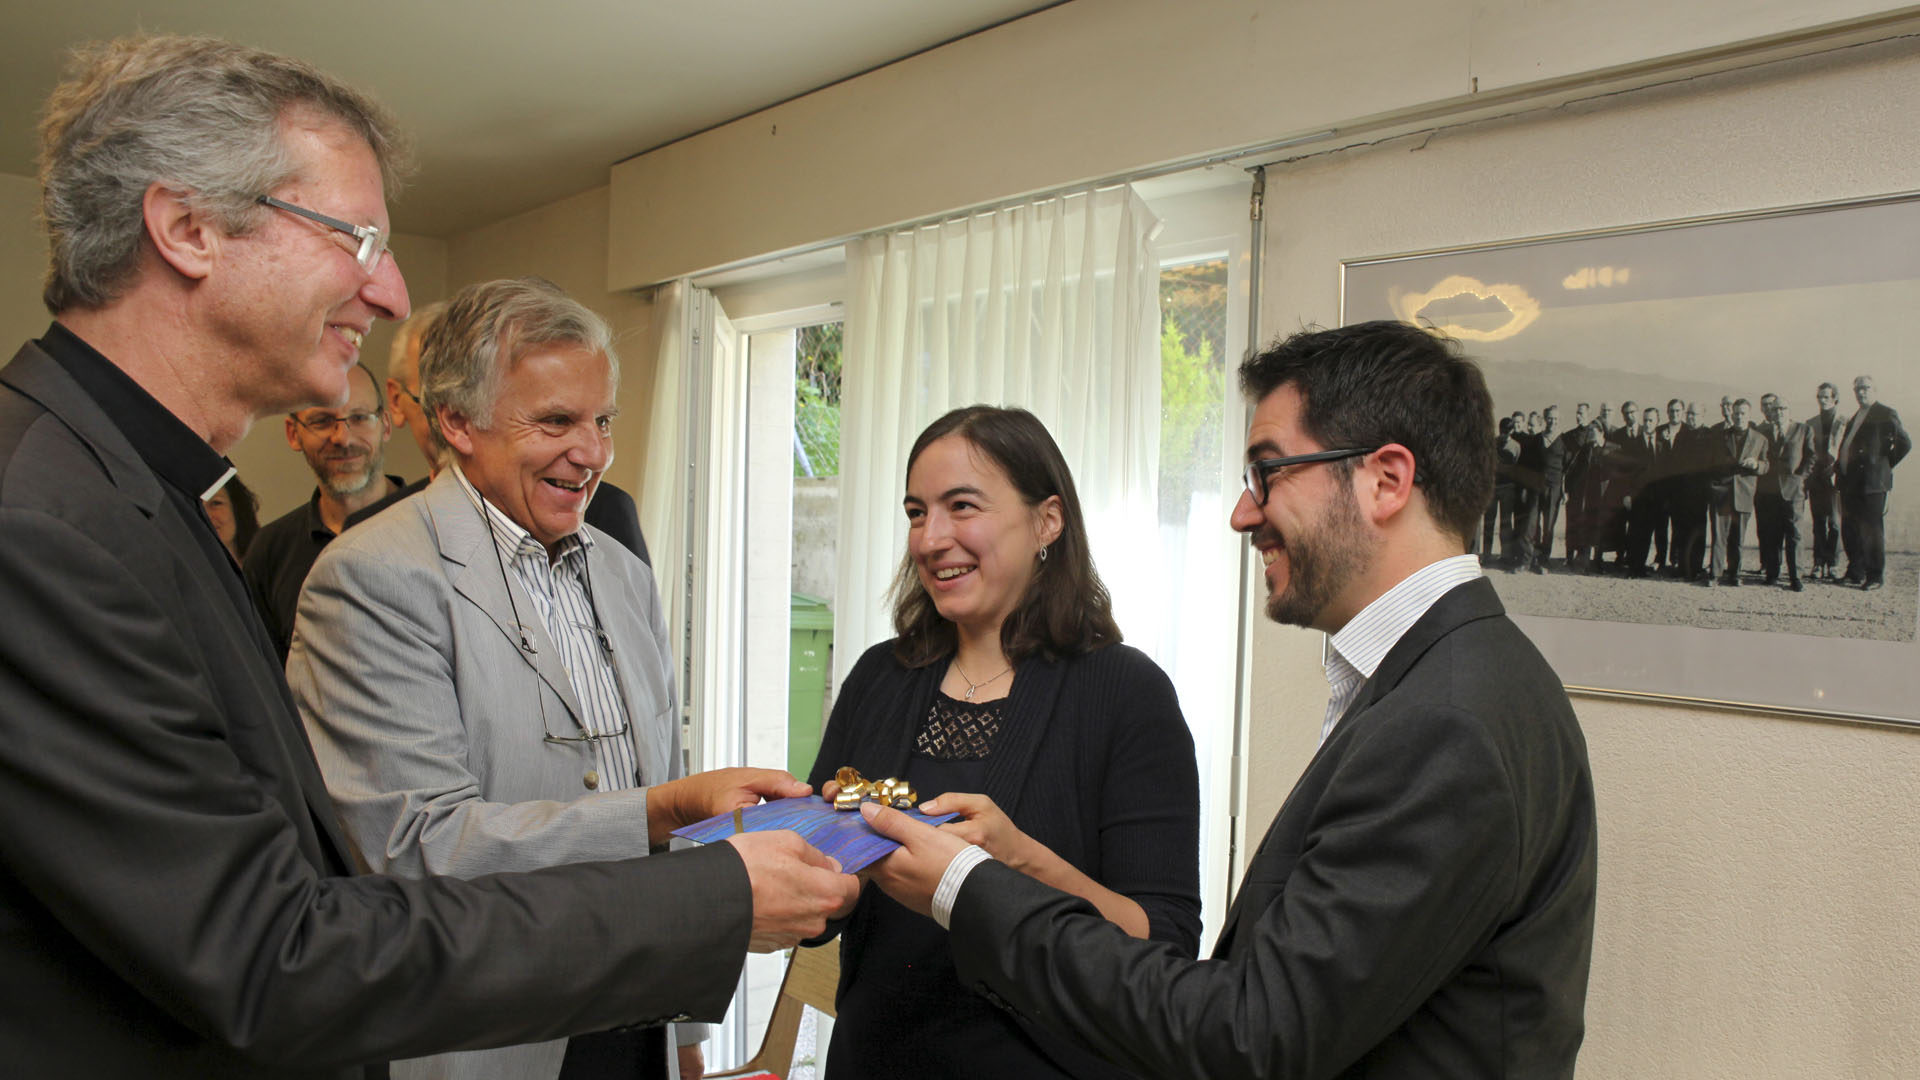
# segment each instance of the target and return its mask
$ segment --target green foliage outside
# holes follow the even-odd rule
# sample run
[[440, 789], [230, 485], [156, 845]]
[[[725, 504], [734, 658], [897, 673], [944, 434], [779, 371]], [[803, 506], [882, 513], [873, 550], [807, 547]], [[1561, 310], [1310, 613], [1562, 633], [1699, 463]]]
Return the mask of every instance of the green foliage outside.
[[801, 329], [797, 334], [795, 384], [795, 425], [799, 446], [794, 456], [793, 476], [837, 476], [839, 469], [841, 364], [844, 323], [835, 322]]
[[1160, 457], [1160, 516], [1163, 521], [1184, 522], [1190, 495], [1204, 485], [1218, 486], [1225, 388], [1224, 340], [1227, 267], [1224, 258], [1165, 269], [1161, 276], [1161, 311], [1162, 407]]

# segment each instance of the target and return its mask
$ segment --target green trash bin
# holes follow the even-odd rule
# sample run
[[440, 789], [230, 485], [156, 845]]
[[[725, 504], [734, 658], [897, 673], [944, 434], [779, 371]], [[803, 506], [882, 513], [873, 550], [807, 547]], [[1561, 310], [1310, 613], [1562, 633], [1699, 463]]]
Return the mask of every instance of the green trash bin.
[[788, 770], [804, 781], [811, 769], [821, 741], [828, 684], [831, 676], [833, 631], [833, 615], [825, 600], [792, 592], [790, 611], [790, 663], [788, 731]]

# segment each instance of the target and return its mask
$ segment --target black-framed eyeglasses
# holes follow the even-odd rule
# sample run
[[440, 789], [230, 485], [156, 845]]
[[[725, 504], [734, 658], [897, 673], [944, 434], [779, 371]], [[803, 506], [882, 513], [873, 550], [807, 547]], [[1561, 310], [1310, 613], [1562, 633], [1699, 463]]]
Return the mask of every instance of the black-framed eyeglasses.
[[372, 274], [379, 263], [381, 255], [388, 250], [389, 237], [380, 227], [369, 225], [357, 225], [266, 195], [257, 198], [260, 203], [298, 215], [356, 238], [360, 242], [355, 258], [365, 272]]
[[1376, 446], [1365, 448], [1353, 448], [1329, 450], [1297, 455], [1252, 460], [1248, 463], [1244, 472], [1245, 488], [1256, 506], [1264, 506], [1267, 500], [1269, 484], [1273, 475], [1288, 467], [1327, 462], [1371, 454], [1381, 448]]
[[318, 437], [330, 437], [339, 425], [345, 424], [352, 433], [362, 435], [370, 434], [378, 425], [383, 416], [380, 411], [368, 412], [354, 412], [338, 416], [327, 414], [304, 416], [294, 415], [295, 422], [308, 432]]

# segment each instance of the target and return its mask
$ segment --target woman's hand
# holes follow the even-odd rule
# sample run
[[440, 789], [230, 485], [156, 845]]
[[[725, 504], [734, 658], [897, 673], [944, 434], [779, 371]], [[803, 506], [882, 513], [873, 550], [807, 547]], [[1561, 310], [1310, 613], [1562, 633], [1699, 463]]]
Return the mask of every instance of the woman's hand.
[[950, 792], [924, 802], [918, 807], [922, 812], [931, 815], [953, 812], [960, 814], [959, 818], [944, 825], [942, 829], [984, 849], [997, 860], [1015, 869], [1027, 872], [1035, 842], [1014, 824], [990, 797], [980, 794]]

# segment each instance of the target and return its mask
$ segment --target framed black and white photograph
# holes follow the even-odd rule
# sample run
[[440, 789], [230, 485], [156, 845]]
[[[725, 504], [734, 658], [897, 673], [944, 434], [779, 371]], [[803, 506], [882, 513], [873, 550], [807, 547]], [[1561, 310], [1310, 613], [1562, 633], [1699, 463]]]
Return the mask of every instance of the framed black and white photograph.
[[1474, 547], [1506, 604], [1572, 690], [1695, 701], [1884, 722], [1920, 724], [1920, 698], [1911, 691], [1920, 668], [1920, 465], [1901, 463], [1912, 443], [1902, 419], [1920, 416], [1920, 195], [1905, 195], [1353, 260], [1342, 263], [1342, 323], [1390, 317], [1432, 327], [1460, 340], [1485, 371], [1494, 400], [1500, 461], [1496, 495]]

